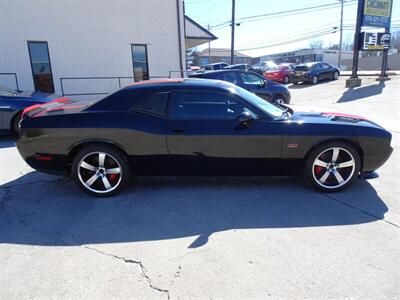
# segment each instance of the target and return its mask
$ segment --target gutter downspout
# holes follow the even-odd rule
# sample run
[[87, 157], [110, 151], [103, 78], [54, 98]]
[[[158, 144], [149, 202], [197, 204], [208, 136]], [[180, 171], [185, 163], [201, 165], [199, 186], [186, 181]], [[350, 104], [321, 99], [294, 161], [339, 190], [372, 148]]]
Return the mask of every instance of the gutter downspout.
[[181, 29], [180, 10], [180, 6], [179, 4], [180, 0], [176, 0], [177, 16], [178, 34], [179, 55], [179, 61], [181, 77], [183, 78], [184, 76], [183, 72], [182, 55], [182, 48], [181, 33]]

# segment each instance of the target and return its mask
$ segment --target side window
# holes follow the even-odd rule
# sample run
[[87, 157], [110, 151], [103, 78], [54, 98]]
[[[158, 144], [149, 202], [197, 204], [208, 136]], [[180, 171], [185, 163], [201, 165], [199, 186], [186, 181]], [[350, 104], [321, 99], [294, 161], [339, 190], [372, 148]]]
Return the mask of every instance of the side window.
[[237, 84], [237, 82], [236, 73], [223, 73], [218, 75], [218, 79], [221, 80], [233, 83], [233, 84]]
[[211, 93], [183, 92], [179, 92], [174, 95], [171, 107], [170, 114], [170, 119], [233, 119], [238, 117], [245, 109], [243, 105], [234, 99], [224, 95]]
[[323, 63], [322, 66], [324, 69], [329, 69], [331, 66], [325, 63]]
[[244, 84], [257, 85], [261, 85], [263, 84], [263, 80], [257, 76], [253, 74], [249, 73], [241, 73], [240, 75], [242, 80]]
[[168, 93], [156, 93], [149, 96], [145, 97], [138, 102], [138, 104], [133, 107], [133, 110], [147, 113], [159, 115], [164, 116], [166, 115], [167, 106], [168, 98]]

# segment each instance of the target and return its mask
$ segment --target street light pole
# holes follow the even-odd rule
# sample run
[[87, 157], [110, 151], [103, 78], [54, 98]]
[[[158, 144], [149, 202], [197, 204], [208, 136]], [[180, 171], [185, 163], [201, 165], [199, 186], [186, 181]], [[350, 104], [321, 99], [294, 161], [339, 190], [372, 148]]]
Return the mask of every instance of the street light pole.
[[359, 76], [357, 75], [358, 65], [359, 55], [360, 37], [362, 21], [364, 5], [365, 4], [365, 0], [358, 0], [357, 15], [357, 16], [354, 39], [353, 48], [353, 60], [352, 73], [350, 78], [346, 80], [346, 87], [351, 88], [361, 86], [361, 79], [357, 77]]
[[343, 16], [344, 0], [339, 0], [341, 3], [341, 11], [340, 28], [340, 37], [339, 46], [338, 63], [338, 67], [340, 71], [341, 62], [342, 46], [343, 24]]
[[[210, 44], [210, 40], [208, 43], [208, 56], [209, 60], [208, 58], [208, 64], [211, 64], [211, 57], [210, 48], [211, 50]], [[208, 23], [208, 32], [210, 30], [210, 26]]]
[[231, 28], [231, 64], [234, 64], [234, 48], [235, 30], [235, 0], [232, 0], [232, 11]]

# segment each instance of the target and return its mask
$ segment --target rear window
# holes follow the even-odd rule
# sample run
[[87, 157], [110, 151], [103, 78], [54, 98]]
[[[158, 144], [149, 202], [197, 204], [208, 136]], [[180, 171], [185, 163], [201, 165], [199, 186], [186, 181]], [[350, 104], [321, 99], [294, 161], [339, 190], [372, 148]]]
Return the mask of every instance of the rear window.
[[169, 93], [168, 93], [162, 92], [164, 93], [156, 93], [146, 97], [139, 101], [137, 105], [134, 106], [133, 110], [146, 113], [164, 116], [166, 115], [167, 106], [168, 98]]
[[309, 69], [309, 67], [304, 65], [302, 66], [297, 66], [295, 67], [295, 71], [308, 71]]

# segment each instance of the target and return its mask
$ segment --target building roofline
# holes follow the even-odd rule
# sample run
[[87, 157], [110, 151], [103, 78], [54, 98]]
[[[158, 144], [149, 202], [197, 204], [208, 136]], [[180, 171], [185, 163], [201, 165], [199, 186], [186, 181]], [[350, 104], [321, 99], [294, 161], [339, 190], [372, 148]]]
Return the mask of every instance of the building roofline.
[[[218, 39], [217, 37], [208, 30], [202, 26], [186, 15], [185, 14], [185, 19], [187, 20], [195, 26], [197, 27], [205, 33], [211, 37], [210, 40], [214, 40]], [[198, 37], [192, 37], [186, 36], [186, 38], [200, 38]], [[209, 38], [205, 38], [203, 39], [207, 39]]]

